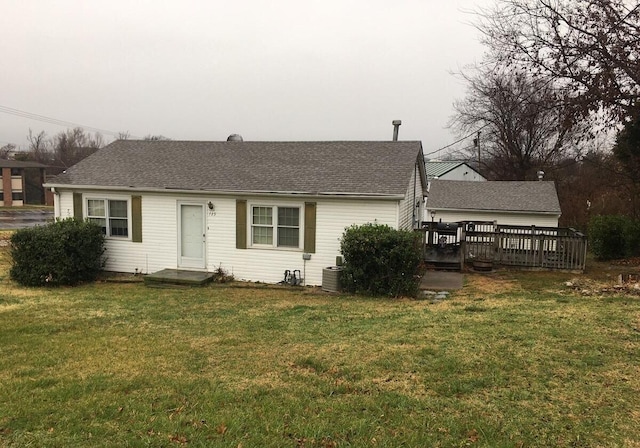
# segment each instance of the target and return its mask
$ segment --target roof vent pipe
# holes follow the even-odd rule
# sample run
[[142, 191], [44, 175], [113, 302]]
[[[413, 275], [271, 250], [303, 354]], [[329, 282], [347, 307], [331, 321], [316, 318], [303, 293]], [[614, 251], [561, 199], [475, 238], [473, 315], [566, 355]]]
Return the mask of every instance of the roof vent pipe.
[[393, 141], [397, 141], [398, 139], [399, 126], [402, 124], [401, 120], [393, 120], [392, 123], [393, 127], [394, 125], [393, 137]]
[[233, 141], [238, 142], [242, 142], [243, 140], [242, 136], [238, 134], [232, 134], [228, 136], [227, 141], [229, 142]]

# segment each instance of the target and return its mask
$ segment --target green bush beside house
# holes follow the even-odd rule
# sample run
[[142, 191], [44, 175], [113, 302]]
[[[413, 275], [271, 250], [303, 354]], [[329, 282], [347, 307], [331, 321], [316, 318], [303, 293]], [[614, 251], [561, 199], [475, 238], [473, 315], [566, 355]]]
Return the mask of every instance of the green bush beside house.
[[359, 226], [352, 226], [346, 229], [341, 240], [341, 249], [344, 259], [342, 275], [342, 288], [349, 292], [373, 295], [404, 296], [415, 296], [418, 290], [419, 282], [419, 267], [422, 261], [422, 252], [420, 235], [410, 231], [396, 230], [386, 225], [366, 224]]
[[57, 221], [47, 225], [17, 230], [10, 238], [10, 250], [12, 261], [10, 272], [11, 278], [20, 284], [26, 286], [39, 286], [48, 285], [52, 286], [71, 285], [95, 280], [104, 266], [104, 237], [101, 227], [93, 223], [71, 218]]

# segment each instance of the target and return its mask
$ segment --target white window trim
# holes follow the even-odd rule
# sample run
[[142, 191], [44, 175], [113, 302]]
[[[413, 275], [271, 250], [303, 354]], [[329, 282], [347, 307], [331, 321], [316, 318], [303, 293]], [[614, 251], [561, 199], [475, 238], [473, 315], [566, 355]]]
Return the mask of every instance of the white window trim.
[[[279, 203], [253, 202], [248, 204], [247, 211], [247, 240], [248, 244], [247, 247], [255, 249], [264, 249], [284, 251], [294, 251], [299, 252], [303, 250], [304, 246], [304, 223], [305, 211], [304, 204], [300, 203]], [[278, 246], [278, 223], [277, 208], [297, 208], [299, 211], [299, 223], [298, 247], [288, 246]], [[253, 244], [253, 207], [271, 207], [273, 211], [272, 214], [273, 219], [272, 228], [274, 229], [273, 236], [273, 244]]]
[[[101, 200], [106, 202], [105, 207], [106, 231], [105, 238], [120, 241], [131, 241], [132, 237], [132, 220], [131, 197], [127, 196], [83, 196], [83, 216], [87, 219], [89, 218], [88, 209], [88, 202], [91, 200]], [[109, 218], [109, 212], [108, 201], [126, 201], [127, 205], [127, 236], [114, 236], [110, 235]]]

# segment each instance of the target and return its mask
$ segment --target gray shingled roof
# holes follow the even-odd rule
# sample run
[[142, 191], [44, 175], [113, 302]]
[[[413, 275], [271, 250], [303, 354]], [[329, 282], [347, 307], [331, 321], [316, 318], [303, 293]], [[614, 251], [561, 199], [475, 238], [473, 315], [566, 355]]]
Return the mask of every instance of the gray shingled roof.
[[443, 180], [432, 180], [427, 202], [427, 209], [481, 210], [494, 211], [507, 211], [561, 213], [557, 193], [554, 182], [548, 181], [494, 181], [478, 182]]
[[24, 161], [4, 159], [0, 159], [0, 168], [47, 168], [47, 165], [42, 164], [38, 162], [28, 161]]
[[331, 142], [215, 142], [193, 141], [148, 141], [122, 140], [114, 142], [85, 159], [50, 181], [47, 185], [56, 186], [68, 185], [97, 186], [215, 191], [326, 193], [389, 195], [404, 195], [406, 191], [417, 160], [423, 160], [421, 142], [373, 142], [353, 141]]

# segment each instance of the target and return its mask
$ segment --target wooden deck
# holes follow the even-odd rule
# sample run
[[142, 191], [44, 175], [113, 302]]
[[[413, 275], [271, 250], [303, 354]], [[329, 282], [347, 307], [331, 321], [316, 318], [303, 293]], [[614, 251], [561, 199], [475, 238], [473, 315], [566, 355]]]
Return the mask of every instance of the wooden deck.
[[173, 269], [163, 269], [163, 270], [147, 275], [144, 278], [145, 285], [155, 287], [186, 286], [201, 286], [213, 281], [214, 274], [210, 272], [196, 271]]
[[[492, 222], [460, 222], [457, 231], [453, 236], [449, 232], [443, 236], [439, 234], [435, 223], [427, 223], [423, 229], [417, 230], [423, 233], [424, 256], [427, 263], [438, 265], [448, 264], [453, 266], [458, 265], [461, 269], [465, 264], [478, 260], [490, 261], [495, 265], [509, 266], [524, 269], [550, 269], [583, 272], [586, 264], [587, 237], [574, 229], [564, 228], [499, 225]], [[443, 237], [442, 244], [436, 244]]]

